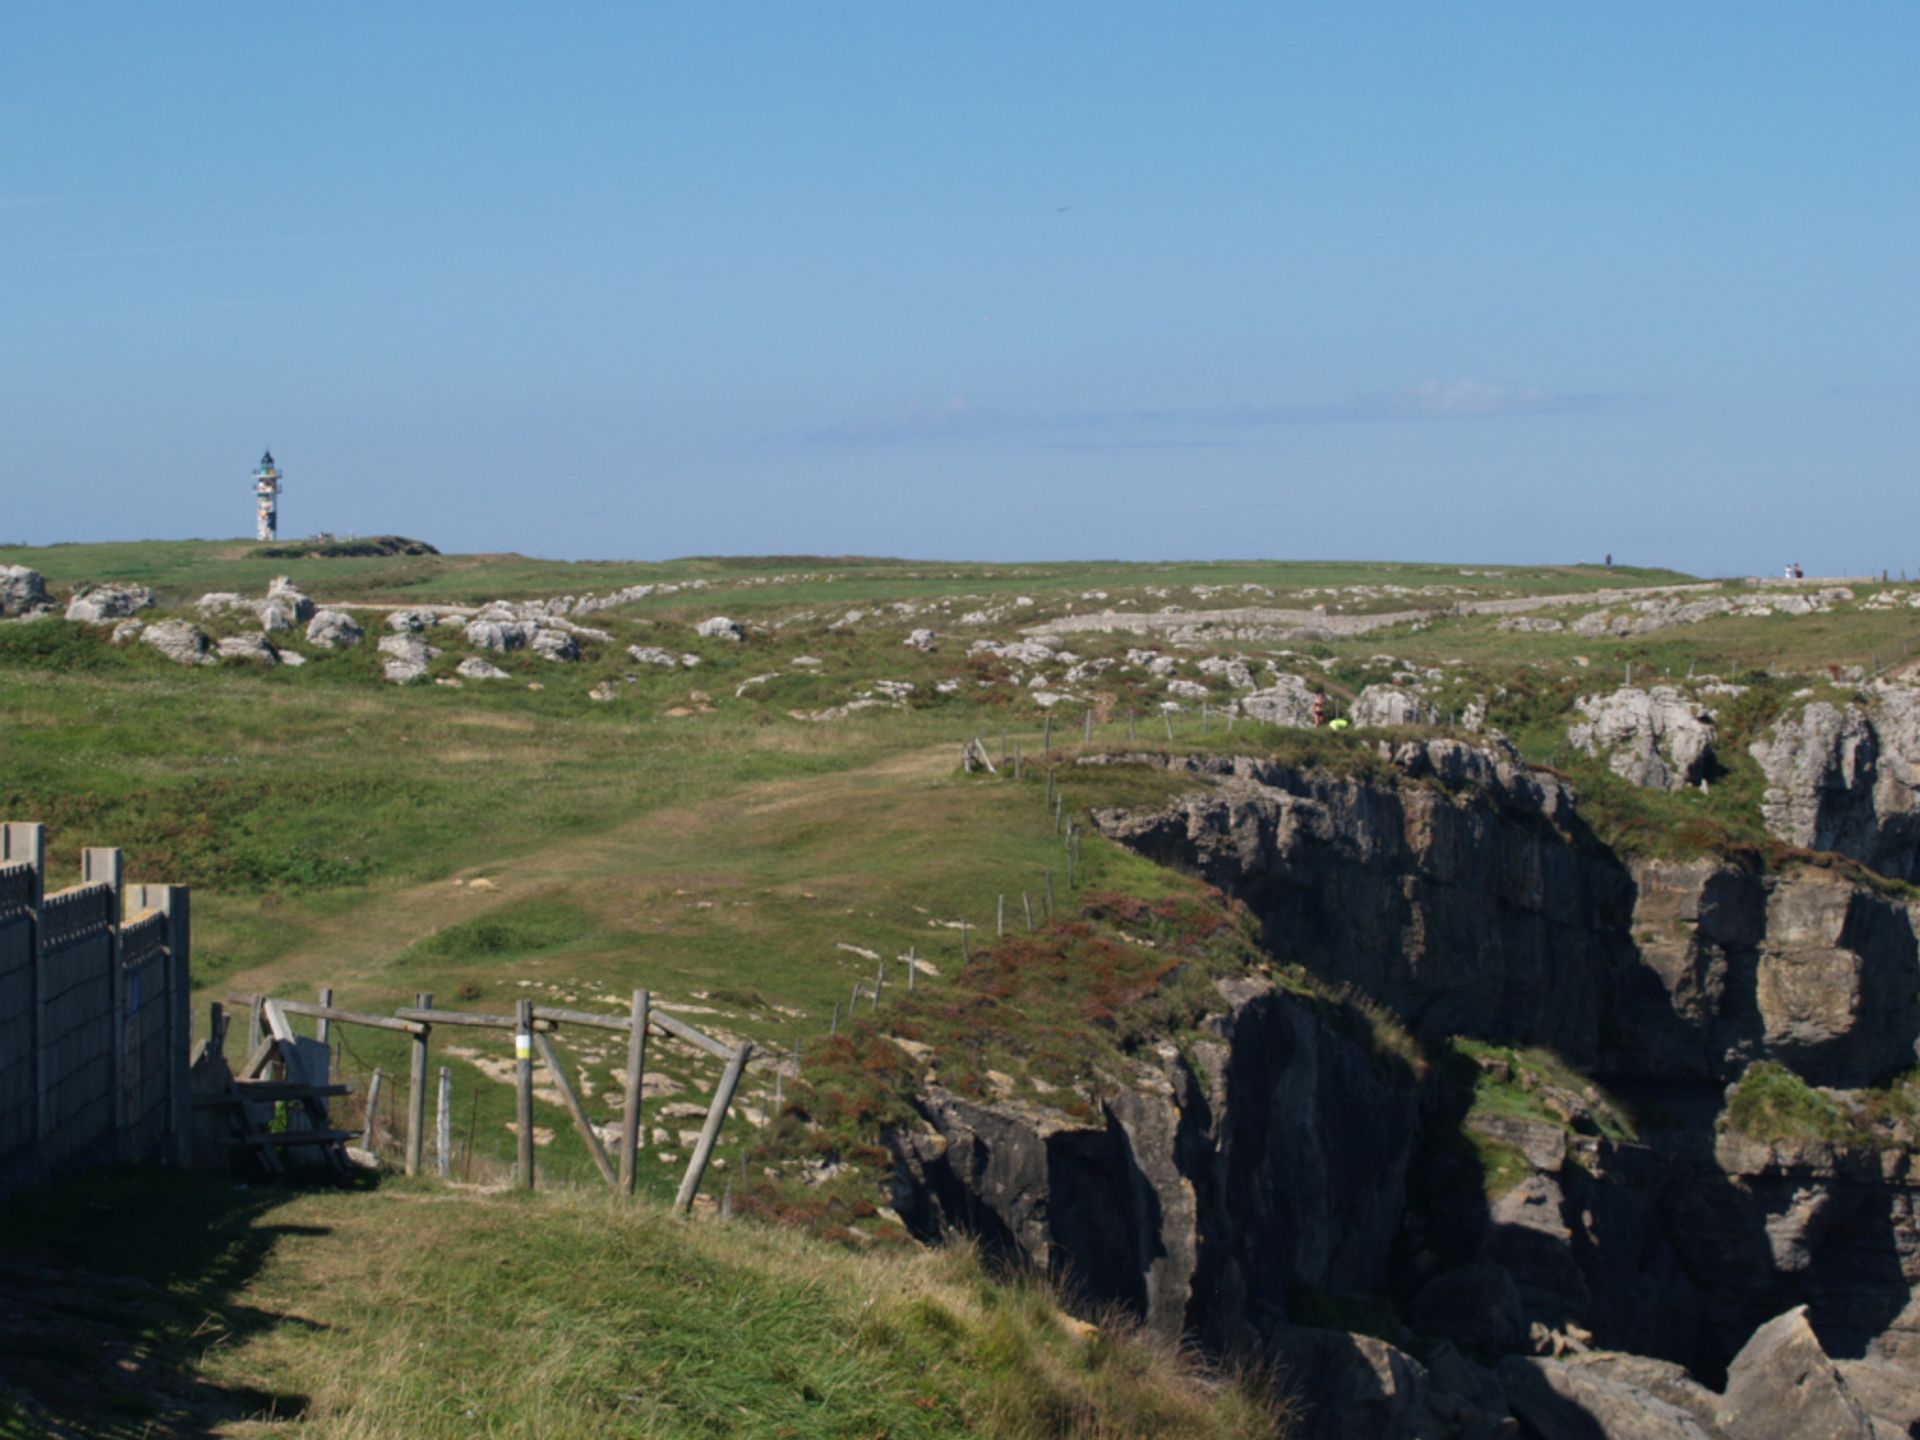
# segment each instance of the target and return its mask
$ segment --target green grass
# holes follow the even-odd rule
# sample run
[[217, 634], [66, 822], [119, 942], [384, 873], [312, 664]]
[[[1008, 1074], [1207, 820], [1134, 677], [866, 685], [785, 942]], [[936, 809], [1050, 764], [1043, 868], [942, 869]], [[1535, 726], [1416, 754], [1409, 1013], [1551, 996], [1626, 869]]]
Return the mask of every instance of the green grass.
[[[1233, 587], [1259, 585], [1286, 594], [1312, 589], [1360, 585], [1445, 588], [1441, 603], [1455, 594], [1576, 593], [1608, 586], [1674, 583], [1691, 579], [1677, 572], [1586, 567], [1246, 561], [1151, 563], [1095, 561], [1009, 565], [867, 557], [695, 557], [662, 562], [549, 560], [512, 554], [312, 558], [260, 556], [253, 542], [235, 539], [0, 547], [0, 562], [40, 569], [57, 588], [102, 581], [144, 583], [179, 601], [217, 590], [263, 591], [272, 576], [286, 573], [316, 596], [463, 603], [540, 594], [603, 593], [637, 584], [706, 581], [720, 593], [737, 593], [751, 612], [777, 605], [871, 602], [967, 592], [987, 596], [1125, 586]], [[1412, 608], [1405, 596], [1384, 598], [1370, 608]], [[1265, 596], [1223, 597], [1219, 604], [1268, 603]]]
[[527, 1437], [872, 1436], [1273, 1436], [1277, 1413], [1255, 1387], [1208, 1374], [1116, 1320], [1095, 1328], [1068, 1321], [1043, 1285], [988, 1276], [968, 1250], [862, 1255], [749, 1223], [676, 1222], [653, 1204], [625, 1205], [577, 1191], [486, 1197], [404, 1182], [350, 1192], [273, 1190], [163, 1172], [106, 1172], [0, 1209], [8, 1260], [36, 1267], [37, 1281], [0, 1278], [15, 1330], [0, 1353], [0, 1437], [40, 1435], [56, 1416], [65, 1434], [120, 1439], [167, 1432], [242, 1436], [278, 1432], [292, 1418], [311, 1436]]
[[1640, 1139], [1631, 1111], [1550, 1050], [1539, 1047], [1514, 1048], [1457, 1036], [1448, 1042], [1454, 1053], [1473, 1063], [1473, 1096], [1470, 1112], [1545, 1122], [1571, 1131], [1576, 1128], [1568, 1109], [1583, 1106], [1595, 1132], [1613, 1141], [1634, 1142]]
[[1760, 1141], [1810, 1140], [1841, 1144], [1859, 1139], [1858, 1127], [1834, 1103], [1787, 1068], [1774, 1062], [1759, 1062], [1747, 1067], [1729, 1099], [1722, 1119], [1725, 1126]]

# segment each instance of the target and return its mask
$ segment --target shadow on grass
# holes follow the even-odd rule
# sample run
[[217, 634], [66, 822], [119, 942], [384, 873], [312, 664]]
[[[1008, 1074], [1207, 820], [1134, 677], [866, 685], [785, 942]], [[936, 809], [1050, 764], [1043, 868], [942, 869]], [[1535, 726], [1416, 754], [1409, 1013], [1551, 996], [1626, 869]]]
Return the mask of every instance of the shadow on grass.
[[283, 1324], [312, 1326], [312, 1322], [247, 1305], [240, 1297], [283, 1237], [326, 1233], [316, 1227], [273, 1224], [270, 1215], [297, 1190], [146, 1166], [104, 1170], [14, 1198], [0, 1209], [0, 1437], [55, 1435], [81, 1437], [212, 1436], [238, 1419], [298, 1418], [308, 1407], [305, 1395], [220, 1386], [195, 1375], [197, 1359], [214, 1347], [238, 1344]]

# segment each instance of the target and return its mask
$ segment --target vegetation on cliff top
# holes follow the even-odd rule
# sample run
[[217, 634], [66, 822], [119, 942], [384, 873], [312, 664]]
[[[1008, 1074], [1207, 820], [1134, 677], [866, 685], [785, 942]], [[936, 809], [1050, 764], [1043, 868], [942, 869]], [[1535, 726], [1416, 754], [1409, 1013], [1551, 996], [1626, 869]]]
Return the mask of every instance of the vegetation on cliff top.
[[989, 1276], [969, 1248], [867, 1256], [757, 1224], [686, 1225], [650, 1204], [630, 1206], [579, 1191], [481, 1196], [395, 1180], [373, 1189], [305, 1193], [139, 1169], [96, 1176], [0, 1208], [9, 1268], [0, 1274], [0, 1436], [254, 1435], [291, 1425], [312, 1436], [533, 1437], [549, 1440], [756, 1435], [804, 1440], [849, 1436], [1136, 1437], [1184, 1436], [1271, 1440], [1282, 1412], [1256, 1377], [1221, 1375], [1108, 1315], [1092, 1326], [1068, 1318], [1045, 1286], [1029, 1278]]

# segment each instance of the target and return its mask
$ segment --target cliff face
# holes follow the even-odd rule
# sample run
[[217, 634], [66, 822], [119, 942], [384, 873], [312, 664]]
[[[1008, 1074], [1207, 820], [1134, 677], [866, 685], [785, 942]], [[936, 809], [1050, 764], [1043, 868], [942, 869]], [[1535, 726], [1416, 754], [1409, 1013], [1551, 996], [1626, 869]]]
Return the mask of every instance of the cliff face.
[[1920, 1032], [1920, 917], [1915, 908], [1819, 872], [1765, 877], [1716, 862], [1627, 864], [1588, 837], [1565, 788], [1508, 757], [1447, 742], [1407, 743], [1390, 758], [1403, 783], [1385, 784], [1238, 758], [1191, 763], [1220, 783], [1160, 811], [1095, 813], [1103, 832], [1147, 856], [1194, 871], [1246, 902], [1262, 919], [1273, 955], [1365, 992], [1424, 1036], [1464, 1035], [1551, 1048], [1592, 1073], [1623, 1080], [1733, 1080], [1754, 1059], [1777, 1059], [1822, 1084], [1865, 1086], [1913, 1063]]
[[1410, 1074], [1396, 1074], [1307, 1000], [1251, 980], [1223, 984], [1222, 1009], [1188, 1055], [1166, 1044], [1133, 1081], [1107, 1098], [1099, 1126], [1071, 1126], [1035, 1109], [977, 1104], [938, 1090], [923, 1098], [926, 1130], [897, 1138], [896, 1207], [918, 1233], [930, 1236], [962, 1230], [1043, 1267], [1096, 1300], [1122, 1302], [1170, 1338], [1191, 1332], [1220, 1347], [1242, 1349], [1287, 1318], [1287, 1291], [1301, 1285], [1344, 1295], [1381, 1290], [1400, 1215], [1418, 1113]]
[[[1467, 1113], [1445, 1087], [1374, 1051], [1351, 1011], [1256, 980], [1225, 982], [1203, 1040], [1162, 1048], [1108, 1096], [1096, 1126], [935, 1092], [923, 1098], [923, 1128], [896, 1138], [896, 1207], [925, 1236], [963, 1229], [1071, 1279], [1089, 1297], [1123, 1303], [1165, 1334], [1193, 1333], [1215, 1348], [1317, 1357], [1325, 1336], [1294, 1328], [1301, 1297], [1366, 1297], [1393, 1306], [1418, 1334], [1454, 1338], [1483, 1357], [1591, 1345], [1666, 1357], [1717, 1383], [1751, 1332], [1782, 1311], [1802, 1304], [1820, 1343], [1919, 1415], [1920, 1161], [1893, 1142], [1761, 1144], [1717, 1127], [1726, 1088], [1755, 1060], [1777, 1061], [1814, 1084], [1857, 1088], [1913, 1065], [1920, 1032], [1920, 951], [1915, 907], [1820, 871], [1766, 876], [1718, 861], [1625, 863], [1591, 839], [1564, 787], [1499, 751], [1434, 742], [1403, 745], [1368, 777], [1342, 777], [1243, 758], [1176, 761], [1213, 783], [1153, 813], [1095, 812], [1108, 837], [1218, 884], [1260, 916], [1271, 953], [1391, 1010], [1439, 1056], [1446, 1036], [1551, 1048], [1589, 1074], [1657, 1099], [1666, 1116], [1636, 1141], [1600, 1133], [1576, 1095], [1557, 1119]], [[1434, 1372], [1360, 1347], [1341, 1359], [1337, 1393], [1388, 1406], [1407, 1433], [1498, 1434], [1503, 1375], [1544, 1406], [1570, 1386], [1634, 1386], [1619, 1367], [1552, 1375], [1484, 1370], [1455, 1355]], [[1496, 1177], [1475, 1144], [1515, 1158]], [[1680, 1372], [1676, 1394], [1713, 1396]]]
[[1769, 781], [1762, 810], [1771, 833], [1793, 845], [1846, 854], [1885, 874], [1907, 880], [1920, 879], [1920, 690], [1911, 685], [1876, 683], [1861, 692], [1862, 699], [1841, 706], [1815, 699], [1782, 716], [1769, 734], [1749, 747]]

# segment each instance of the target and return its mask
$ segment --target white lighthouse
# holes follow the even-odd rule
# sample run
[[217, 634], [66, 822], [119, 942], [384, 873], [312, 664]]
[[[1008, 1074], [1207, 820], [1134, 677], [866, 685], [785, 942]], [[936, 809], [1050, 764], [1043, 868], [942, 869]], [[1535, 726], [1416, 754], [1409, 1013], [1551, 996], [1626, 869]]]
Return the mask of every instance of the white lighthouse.
[[282, 487], [282, 478], [270, 450], [265, 452], [259, 465], [253, 473], [254, 486], [257, 499], [257, 540], [268, 541], [277, 538], [278, 512], [278, 500]]

